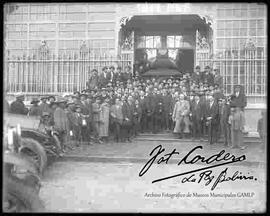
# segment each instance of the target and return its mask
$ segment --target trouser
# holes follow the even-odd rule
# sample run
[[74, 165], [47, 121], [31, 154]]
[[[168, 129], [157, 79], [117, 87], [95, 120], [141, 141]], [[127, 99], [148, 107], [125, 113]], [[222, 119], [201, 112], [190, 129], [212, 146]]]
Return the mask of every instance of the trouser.
[[124, 126], [123, 124], [121, 128], [123, 136], [122, 137], [126, 139], [127, 139], [131, 138], [132, 134], [132, 128], [133, 128], [131, 124], [125, 124]]
[[224, 138], [224, 145], [227, 146], [229, 144], [231, 144], [231, 133], [230, 124], [226, 122], [221, 122], [221, 132]]
[[241, 147], [243, 143], [243, 135], [242, 131], [238, 130], [232, 129], [231, 130], [232, 146], [235, 147]]
[[137, 136], [139, 133], [141, 129], [140, 127], [140, 123], [138, 119], [136, 119], [134, 120], [133, 129], [133, 135]]
[[154, 118], [152, 114], [151, 115], [147, 115], [146, 118], [146, 130], [149, 131], [154, 132], [154, 126], [153, 128], [154, 124]]
[[165, 128], [166, 130], [171, 129], [170, 124], [170, 116], [166, 111], [164, 119], [165, 123]]
[[192, 121], [192, 134], [194, 138], [201, 138], [202, 136], [202, 134], [201, 129], [202, 129], [201, 125], [201, 121], [202, 120], [198, 119], [193, 118]]
[[145, 132], [146, 130], [147, 125], [147, 121], [145, 113], [144, 114], [143, 112], [142, 117], [140, 124], [141, 128], [141, 133]]
[[81, 129], [81, 135], [82, 141], [89, 141], [89, 132], [90, 130], [88, 126], [82, 126]]
[[206, 118], [204, 118], [200, 120], [200, 126], [201, 136], [203, 136], [207, 135], [207, 130], [208, 132], [206, 124]]
[[210, 121], [208, 128], [209, 130], [208, 140], [210, 143], [211, 144], [215, 142], [217, 142], [217, 130], [218, 124], [216, 122]]
[[114, 132], [113, 130], [114, 136], [114, 138], [116, 142], [117, 142], [121, 141], [119, 140], [122, 139], [121, 128], [121, 124], [118, 122], [114, 122], [113, 127], [114, 125]]
[[154, 126], [154, 132], [158, 132], [162, 130], [164, 128], [164, 124], [165, 120], [163, 114], [155, 114], [154, 119], [154, 123], [153, 128]]

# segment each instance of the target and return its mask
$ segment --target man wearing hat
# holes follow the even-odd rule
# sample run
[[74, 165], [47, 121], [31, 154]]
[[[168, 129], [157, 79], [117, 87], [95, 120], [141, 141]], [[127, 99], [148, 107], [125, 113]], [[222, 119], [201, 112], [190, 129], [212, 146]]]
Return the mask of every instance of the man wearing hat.
[[39, 105], [38, 106], [39, 101], [38, 98], [33, 98], [31, 102], [31, 104], [32, 104], [34, 105], [30, 108], [29, 113], [30, 116], [41, 116], [42, 112]]
[[232, 103], [234, 103], [236, 107], [240, 107], [244, 112], [244, 109], [247, 105], [247, 100], [246, 96], [244, 92], [244, 87], [240, 85], [236, 85], [234, 91], [232, 99]]
[[223, 135], [224, 139], [224, 145], [227, 146], [231, 143], [231, 133], [230, 124], [228, 123], [230, 114], [230, 97], [224, 98], [226, 97], [222, 98], [220, 115], [220, 119], [221, 133]]
[[75, 112], [75, 103], [73, 101], [69, 101], [68, 103], [67, 101], [67, 107], [66, 114], [68, 119], [69, 125], [69, 134], [70, 140], [72, 140], [76, 143], [79, 138], [78, 133], [79, 135], [79, 129], [77, 120]]
[[47, 97], [48, 101], [49, 106], [50, 105], [56, 101], [56, 100], [55, 96], [51, 95]]
[[100, 116], [101, 109], [100, 107], [101, 103], [101, 99], [98, 95], [95, 99], [95, 101], [92, 105], [93, 117], [94, 132], [93, 130], [95, 138], [97, 138], [99, 141], [99, 132]]
[[114, 78], [115, 73], [114, 70], [115, 70], [114, 66], [110, 66], [109, 69], [109, 71], [107, 73], [107, 78], [106, 76], [107, 82], [107, 83], [111, 82], [112, 83], [114, 81], [115, 77]]
[[218, 85], [221, 89], [223, 86], [223, 78], [220, 74], [220, 70], [216, 68], [213, 70], [214, 78], [214, 85]]
[[99, 80], [98, 78], [99, 82], [99, 85], [97, 85], [101, 88], [106, 86], [107, 84], [107, 67], [103, 67], [102, 69], [102, 72], [99, 76]]
[[204, 104], [201, 97], [200, 98], [199, 94], [196, 94], [195, 93], [194, 98], [191, 102], [191, 111], [192, 129], [192, 134], [194, 139], [202, 139], [202, 126], [203, 122], [202, 122], [204, 115], [203, 117]]
[[208, 85], [209, 86], [213, 86], [214, 84], [214, 76], [211, 72], [211, 70], [210, 66], [206, 66], [205, 68], [204, 77], [204, 83], [205, 81]]
[[22, 93], [18, 93], [15, 95], [16, 99], [16, 100], [11, 103], [10, 108], [10, 112], [15, 114], [19, 114], [26, 115], [28, 112], [28, 110], [25, 105], [23, 101], [24, 101], [24, 95]]
[[40, 103], [39, 107], [41, 111], [41, 113], [45, 112], [49, 112], [50, 108], [49, 109], [49, 104], [47, 102], [48, 97], [46, 96], [42, 96], [41, 99], [41, 105]]
[[66, 112], [65, 113], [66, 102], [67, 101], [62, 98], [59, 98], [55, 103], [57, 104], [57, 108], [55, 109], [53, 117], [55, 125], [55, 128], [59, 133], [60, 140], [65, 146], [67, 142], [69, 137], [69, 136], [68, 132], [70, 131], [69, 126], [69, 124]]
[[211, 95], [209, 95], [208, 98], [209, 102], [207, 105], [207, 115], [206, 119], [208, 123], [208, 128], [209, 134], [208, 138], [211, 145], [212, 144], [217, 143], [218, 139], [217, 141], [218, 137], [217, 130], [219, 126], [219, 106], [217, 101], [215, 101], [213, 96]]

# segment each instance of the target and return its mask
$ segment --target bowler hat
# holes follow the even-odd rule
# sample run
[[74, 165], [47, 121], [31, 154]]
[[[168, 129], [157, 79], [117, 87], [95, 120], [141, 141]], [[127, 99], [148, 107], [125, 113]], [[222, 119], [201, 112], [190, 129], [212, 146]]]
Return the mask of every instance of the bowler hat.
[[41, 96], [40, 100], [41, 98], [41, 100], [46, 99], [48, 99], [48, 96]]
[[38, 98], [33, 98], [31, 102], [31, 104], [35, 104], [39, 103], [40, 99], [39, 101]]
[[49, 112], [42, 112], [42, 116], [50, 116]]
[[24, 96], [25, 95], [21, 92], [19, 92], [14, 95], [16, 98], [23, 98]]
[[53, 98], [55, 100], [56, 100], [55, 96], [51, 95], [47, 97], [48, 99]]
[[58, 98], [57, 101], [54, 102], [57, 104], [64, 103], [68, 102], [63, 98]]

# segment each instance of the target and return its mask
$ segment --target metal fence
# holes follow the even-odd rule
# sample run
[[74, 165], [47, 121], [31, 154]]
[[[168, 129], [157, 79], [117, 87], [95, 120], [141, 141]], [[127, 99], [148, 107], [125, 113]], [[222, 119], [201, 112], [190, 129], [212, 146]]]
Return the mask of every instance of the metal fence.
[[[57, 56], [49, 53], [49, 50], [43, 47], [36, 55], [17, 57], [7, 57], [5, 61], [5, 78], [4, 83], [7, 93], [12, 94], [19, 91], [25, 92], [27, 94], [52, 94], [68, 92], [80, 91], [85, 88], [89, 73], [93, 69], [97, 69], [100, 73], [103, 66], [120, 66], [123, 68], [128, 65], [133, 66], [133, 55], [129, 54], [123, 54], [119, 57], [105, 56], [98, 56], [88, 50], [78, 52], [71, 54], [61, 54]], [[223, 78], [225, 94], [231, 94], [235, 85], [239, 84], [244, 86], [247, 97], [253, 98], [255, 103], [265, 99], [267, 90], [267, 63], [266, 56], [258, 54], [257, 50], [245, 50], [241, 56], [229, 56], [224, 52], [219, 58], [212, 59], [206, 58], [197, 59], [197, 62], [202, 68], [207, 65], [214, 66], [220, 69], [220, 72]]]
[[122, 55], [121, 57], [105, 56], [96, 56], [95, 54], [88, 52], [84, 52], [69, 54], [61, 54], [57, 56], [48, 52], [41, 52], [37, 55], [7, 58], [5, 62], [5, 88], [8, 93], [14, 93], [20, 91], [31, 94], [36, 93], [40, 94], [49, 93], [58, 93], [80, 91], [86, 88], [86, 81], [88, 80], [89, 72], [93, 69], [97, 69], [100, 73], [104, 66], [120, 66], [123, 68], [128, 65], [132, 66], [130, 55]]
[[220, 71], [220, 73], [223, 77], [223, 82], [224, 90], [227, 95], [233, 93], [234, 86], [239, 84], [244, 86], [245, 92], [252, 102], [261, 102], [265, 101], [267, 94], [267, 58], [264, 52], [258, 51], [257, 49], [247, 50], [243, 50], [236, 55], [233, 55], [233, 52], [229, 53], [228, 51], [223, 52], [214, 58], [203, 58], [197, 59], [197, 63], [203, 68], [207, 65], [218, 68]]

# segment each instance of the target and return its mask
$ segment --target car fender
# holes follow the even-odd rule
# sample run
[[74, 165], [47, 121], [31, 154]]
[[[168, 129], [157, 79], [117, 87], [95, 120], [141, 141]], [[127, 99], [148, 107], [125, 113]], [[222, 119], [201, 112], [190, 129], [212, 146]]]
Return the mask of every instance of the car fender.
[[36, 139], [26, 138], [22, 137], [21, 141], [21, 145], [19, 149], [19, 153], [20, 151], [21, 153], [22, 149], [27, 148], [39, 155], [41, 158], [41, 163], [40, 172], [41, 174], [47, 165], [47, 157], [45, 148], [40, 144], [41, 143], [35, 140]]
[[7, 152], [9, 153], [4, 153], [4, 164], [9, 164], [23, 168], [32, 173], [36, 175], [38, 175], [39, 172], [38, 169], [34, 163], [30, 161], [25, 157], [24, 156], [17, 153], [11, 152]]

